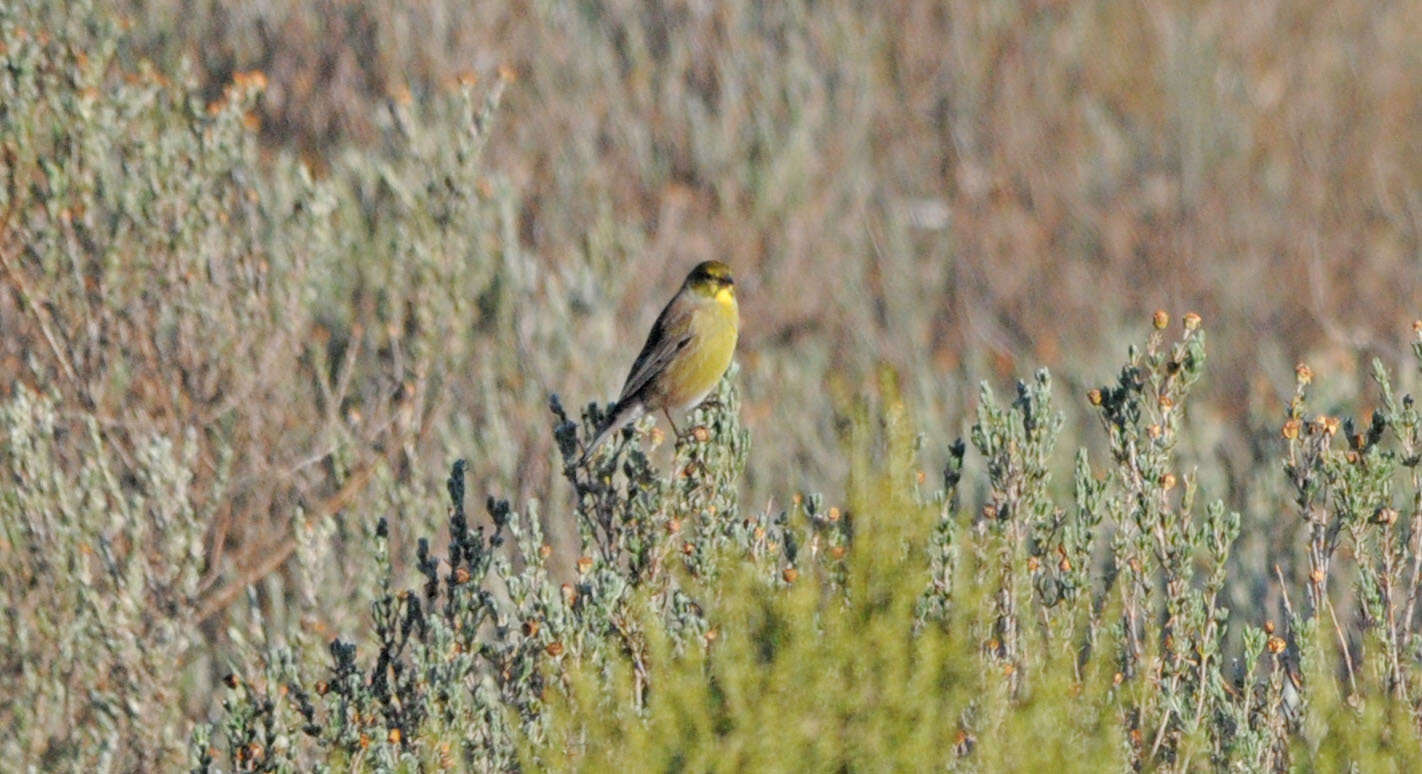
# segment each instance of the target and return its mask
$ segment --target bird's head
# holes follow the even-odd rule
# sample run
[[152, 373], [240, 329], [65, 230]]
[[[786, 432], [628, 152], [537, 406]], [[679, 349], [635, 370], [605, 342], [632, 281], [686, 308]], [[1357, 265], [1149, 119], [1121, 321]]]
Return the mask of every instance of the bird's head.
[[697, 265], [690, 273], [683, 286], [690, 291], [706, 298], [734, 300], [734, 281], [729, 266], [719, 261], [706, 261]]

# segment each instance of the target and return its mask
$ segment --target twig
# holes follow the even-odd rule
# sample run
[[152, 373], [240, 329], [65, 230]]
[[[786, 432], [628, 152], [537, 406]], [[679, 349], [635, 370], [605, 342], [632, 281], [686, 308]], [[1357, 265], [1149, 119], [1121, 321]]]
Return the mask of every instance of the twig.
[[[248, 587], [278, 569], [295, 550], [297, 544], [294, 536], [288, 536], [265, 553], [266, 557], [255, 566], [242, 573], [241, 577], [207, 596], [196, 605], [195, 621], [204, 621], [224, 609]], [[373, 473], [374, 465], [367, 464], [350, 476], [340, 490], [322, 502], [315, 511], [315, 518], [320, 519], [330, 517], [343, 508], [364, 488]]]
[[1290, 621], [1291, 625], [1296, 616], [1289, 599], [1286, 585], [1279, 565], [1276, 563], [1273, 568], [1280, 585], [1280, 589], [1283, 600], [1284, 610]]
[[1345, 636], [1337, 619], [1335, 610], [1331, 600], [1325, 595], [1324, 599], [1343, 654], [1346, 668], [1348, 672], [1350, 688], [1355, 695], [1357, 691], [1355, 672], [1348, 646]]
[[30, 311], [65, 378], [71, 383], [80, 397], [85, 396], [85, 390], [74, 368], [63, 351], [50, 325], [51, 319], [48, 314], [36, 300], [26, 280], [12, 263], [11, 256], [5, 251], [0, 251], [0, 265], [14, 287], [18, 290], [25, 305]]

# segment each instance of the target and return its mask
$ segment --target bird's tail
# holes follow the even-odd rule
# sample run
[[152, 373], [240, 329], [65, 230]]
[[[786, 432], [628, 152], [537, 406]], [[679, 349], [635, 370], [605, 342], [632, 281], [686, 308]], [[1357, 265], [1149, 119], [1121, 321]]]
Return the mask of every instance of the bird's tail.
[[581, 466], [586, 463], [594, 451], [607, 437], [627, 424], [641, 417], [645, 412], [645, 408], [640, 400], [616, 405], [587, 446], [577, 464]]

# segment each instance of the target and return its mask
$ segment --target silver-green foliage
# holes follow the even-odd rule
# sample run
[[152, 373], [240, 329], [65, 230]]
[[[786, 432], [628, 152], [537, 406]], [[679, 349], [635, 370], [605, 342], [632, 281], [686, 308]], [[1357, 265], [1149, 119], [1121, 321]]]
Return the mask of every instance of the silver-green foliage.
[[137, 479], [121, 482], [96, 423], [87, 421], [80, 445], [88, 448], [82, 465], [71, 471], [61, 464], [56, 449], [62, 431], [53, 399], [22, 388], [0, 410], [0, 556], [0, 639], [4, 678], [0, 701], [0, 721], [9, 731], [0, 742], [4, 760], [64, 768], [102, 769], [170, 766], [184, 739], [183, 686], [175, 680], [177, 666], [189, 660], [202, 638], [186, 619], [176, 614], [195, 594], [200, 577], [204, 526], [212, 510], [195, 510], [189, 489], [196, 445], [192, 439], [148, 438], [138, 448]]
[[465, 509], [467, 463], [456, 462], [449, 478], [449, 544], [442, 555], [421, 537], [414, 552], [422, 586], [403, 590], [393, 578], [387, 521], [381, 520], [368, 538], [373, 553], [372, 656], [363, 658], [358, 645], [339, 639], [329, 642], [330, 665], [310, 672], [288, 645], [269, 649], [261, 674], [229, 678], [234, 693], [218, 728], [199, 727], [193, 740], [198, 768], [215, 765], [208, 748], [215, 732], [230, 764], [237, 769], [276, 770], [324, 765], [385, 770], [432, 765], [504, 771], [517, 765], [521, 752], [543, 739], [547, 698], [561, 690], [569, 665], [610, 670], [625, 657], [633, 666], [633, 714], [646, 700], [649, 638], [670, 636], [679, 643], [703, 642], [709, 628], [690, 581], [715, 582], [724, 554], [760, 557], [766, 579], [782, 577], [806, 539], [786, 524], [787, 514], [743, 513], [736, 503], [734, 485], [744, 465], [747, 437], [737, 418], [739, 401], [729, 378], [714, 392], [715, 404], [692, 411], [687, 435], [674, 441], [671, 476], [661, 474], [639, 445], [620, 440], [583, 464], [580, 450], [603, 411], [590, 405], [581, 431], [553, 398], [554, 431], [564, 452], [567, 480], [576, 489], [575, 506], [565, 517], [576, 519], [583, 541], [573, 580], [561, 583], [535, 504], [517, 511], [508, 501], [489, 497], [484, 504], [490, 527], [474, 526]]
[[[1204, 371], [1203, 333], [1193, 324], [1176, 342], [1154, 332], [1144, 348], [1133, 347], [1116, 383], [1090, 393], [1102, 417], [1111, 463], [1098, 470], [1079, 452], [1069, 494], [1047, 485], [1059, 422], [1047, 373], [1019, 385], [1015, 401], [1003, 407], [987, 389], [970, 436], [985, 462], [981, 481], [965, 480], [963, 443], [952, 444], [942, 490], [924, 492], [914, 439], [901, 404], [888, 400], [881, 429], [865, 415], [851, 426], [852, 481], [844, 511], [808, 497], [773, 515], [738, 508], [732, 485], [743, 463], [745, 441], [729, 379], [688, 436], [677, 440], [670, 469], [653, 464], [631, 430], [605, 455], [579, 466], [580, 444], [602, 417], [594, 404], [574, 423], [555, 399], [552, 406], [582, 545], [575, 581], [559, 585], [535, 522], [498, 500], [488, 501], [493, 533], [470, 532], [462, 507], [462, 464], [454, 470], [450, 554], [436, 562], [423, 542], [417, 553], [425, 590], [392, 587], [382, 527], [376, 530], [375, 654], [360, 660], [354, 647], [337, 641], [322, 675], [269, 674], [239, 688], [222, 729], [233, 765], [257, 769], [326, 763], [376, 770], [424, 765], [501, 770], [534, 766], [765, 769], [941, 766], [993, 772], [1056, 765], [1075, 770], [1282, 770], [1316, 761], [1372, 766], [1422, 757], [1414, 692], [1419, 674], [1408, 590], [1418, 559], [1415, 527], [1395, 538], [1405, 520], [1380, 509], [1338, 538], [1355, 547], [1356, 593], [1330, 593], [1322, 608], [1286, 606], [1279, 625], [1222, 605], [1239, 520], [1219, 503], [1197, 506], [1194, 482], [1179, 468], [1175, 441], [1188, 422], [1188, 393]], [[1340, 493], [1319, 506], [1326, 519], [1346, 519], [1356, 501], [1373, 507], [1406, 489], [1405, 512], [1416, 522], [1416, 431], [1410, 400], [1383, 386], [1387, 408], [1368, 433], [1339, 446], [1330, 416], [1285, 426], [1288, 441], [1317, 447], [1306, 470], [1291, 462], [1289, 476], [1327, 481]], [[283, 712], [317, 741], [297, 746], [272, 744], [293, 729]], [[982, 507], [956, 507], [965, 482], [982, 487]], [[1299, 587], [1279, 573], [1287, 600]]]

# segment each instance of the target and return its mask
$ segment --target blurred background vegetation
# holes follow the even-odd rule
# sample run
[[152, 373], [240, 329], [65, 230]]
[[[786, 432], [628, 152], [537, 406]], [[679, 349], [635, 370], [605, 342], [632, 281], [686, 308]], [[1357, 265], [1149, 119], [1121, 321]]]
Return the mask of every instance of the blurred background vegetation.
[[[1372, 354], [1398, 359], [1421, 292], [1422, 82], [1422, 14], [1413, 3], [1290, 4], [993, 2], [801, 3], [415, 3], [403, 8], [334, 0], [296, 3], [130, 3], [122, 10], [133, 55], [150, 57], [164, 73], [190, 61], [206, 99], [218, 97], [236, 72], [260, 69], [269, 81], [254, 113], [264, 149], [297, 152], [318, 171], [352, 152], [375, 160], [390, 150], [383, 118], [392, 103], [421, 105], [462, 78], [515, 77], [491, 134], [483, 172], [508, 190], [513, 246], [536, 272], [567, 276], [574, 314], [568, 351], [597, 355], [543, 370], [539, 387], [578, 401], [610, 395], [638, 335], [688, 264], [708, 258], [729, 258], [743, 280], [748, 422], [758, 438], [751, 490], [832, 484], [844, 473], [826, 414], [881, 361], [900, 369], [937, 430], [956, 428], [979, 378], [1006, 379], [1045, 364], [1075, 386], [1092, 383], [1117, 356], [1116, 335], [1157, 308], [1197, 311], [1212, 323], [1219, 372], [1208, 388], [1219, 411], [1232, 420], [1275, 418], [1296, 360], [1324, 364], [1348, 393], [1362, 386]], [[544, 450], [522, 442], [530, 456], [500, 473], [535, 480]], [[502, 421], [538, 438], [535, 403]], [[1228, 445], [1218, 450], [1242, 468], [1248, 450]], [[771, 422], [803, 412], [816, 421]], [[471, 410], [473, 394], [451, 400]]]
[[[444, 481], [452, 458], [470, 457], [470, 491], [552, 504], [568, 501], [546, 407], [551, 392], [573, 407], [612, 398], [650, 320], [692, 263], [718, 257], [736, 270], [744, 320], [737, 381], [751, 446], [739, 488], [744, 507], [775, 511], [803, 490], [843, 500], [853, 458], [844, 447], [856, 406], [903, 398], [925, 438], [922, 467], [935, 470], [975, 415], [979, 381], [1003, 386], [1043, 365], [1055, 374], [1067, 448], [1107, 449], [1085, 395], [1114, 377], [1126, 347], [1155, 308], [1202, 314], [1210, 329], [1210, 359], [1178, 451], [1203, 488], [1243, 515], [1230, 604], [1255, 624], [1283, 615], [1273, 565], [1297, 581], [1308, 571], [1279, 456], [1298, 361], [1312, 365], [1315, 409], [1366, 418], [1382, 399], [1366, 365], [1376, 356], [1412, 388], [1408, 325], [1422, 310], [1422, 14], [1417, 2], [781, 2], [377, 3], [368, 0], [23, 2], [1, 8], [0, 396], [10, 404], [8, 508], [61, 515], [0, 545], [17, 614], [15, 662], [38, 658], [90, 700], [42, 699], [21, 760], [60, 760], [82, 743], [59, 729], [116, 716], [114, 760], [144, 760], [135, 726], [169, 752], [213, 704], [217, 678], [276, 637], [323, 640], [367, 627], [361, 543], [377, 517], [389, 519], [396, 568], [410, 575], [413, 537], [445, 530]], [[33, 590], [70, 574], [108, 572], [111, 598], [144, 601], [98, 630], [78, 591], [71, 607], [37, 610]], [[568, 566], [580, 548], [563, 510], [549, 506], [548, 542]], [[984, 479], [967, 476], [963, 498], [975, 510], [990, 494]], [[49, 647], [65, 639], [98, 645], [84, 658]], [[146, 608], [183, 613], [171, 626]]]

